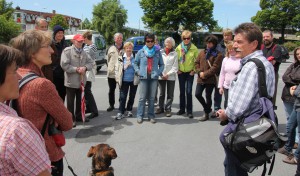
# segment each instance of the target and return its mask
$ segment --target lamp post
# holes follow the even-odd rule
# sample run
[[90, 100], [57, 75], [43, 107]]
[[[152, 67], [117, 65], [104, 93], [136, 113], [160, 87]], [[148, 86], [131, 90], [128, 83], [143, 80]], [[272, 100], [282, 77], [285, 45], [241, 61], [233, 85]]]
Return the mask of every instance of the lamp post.
[[122, 13], [115, 13], [116, 17], [115, 24], [116, 22], [117, 33], [118, 31], [118, 25], [117, 20], [118, 22], [117, 17], [118, 15], [122, 15]]

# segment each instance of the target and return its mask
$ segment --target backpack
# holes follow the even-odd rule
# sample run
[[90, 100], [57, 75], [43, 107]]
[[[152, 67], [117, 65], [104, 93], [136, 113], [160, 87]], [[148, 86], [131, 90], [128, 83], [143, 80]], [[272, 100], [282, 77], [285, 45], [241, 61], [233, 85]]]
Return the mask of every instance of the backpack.
[[253, 62], [256, 64], [258, 71], [258, 78], [259, 92], [260, 98], [259, 100], [261, 107], [258, 111], [253, 113], [247, 117], [241, 117], [236, 123], [230, 122], [220, 135], [220, 140], [225, 149], [230, 150], [235, 156], [238, 160], [241, 167], [251, 173], [253, 170], [259, 166], [264, 165], [264, 167], [262, 175], [265, 175], [266, 171], [266, 163], [270, 163], [272, 159], [272, 163], [268, 174], [270, 175], [272, 171], [274, 165], [275, 159], [275, 154], [278, 149], [283, 146], [285, 141], [288, 139], [279, 134], [277, 126], [277, 117], [274, 111], [272, 102], [269, 97], [267, 92], [266, 85], [266, 73], [265, 68], [262, 62], [258, 58], [248, 59], [248, 62]]
[[286, 47], [278, 45], [280, 47], [281, 51], [281, 57], [283, 61], [284, 61], [290, 58], [288, 49]]

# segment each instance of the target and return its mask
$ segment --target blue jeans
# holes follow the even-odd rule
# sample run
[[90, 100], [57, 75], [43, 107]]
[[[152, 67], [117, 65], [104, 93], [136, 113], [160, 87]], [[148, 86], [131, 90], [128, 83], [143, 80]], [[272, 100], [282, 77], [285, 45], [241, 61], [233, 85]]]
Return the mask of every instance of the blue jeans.
[[[292, 151], [295, 141], [296, 129], [298, 125], [298, 131], [299, 132], [300, 125], [300, 112], [293, 110], [289, 118], [287, 126], [287, 130], [288, 140], [285, 145], [285, 149], [290, 152], [292, 152]], [[300, 152], [300, 147], [298, 144], [298, 147], [294, 153], [294, 155], [298, 160]], [[298, 133], [298, 135], [300, 134]]]
[[153, 79], [150, 78], [146, 79], [140, 79], [139, 88], [139, 101], [137, 111], [137, 118], [144, 118], [145, 104], [146, 99], [148, 99], [149, 102], [148, 107], [148, 118], [153, 118], [155, 117], [154, 110], [154, 98], [155, 98], [158, 81], [157, 79]]
[[128, 93], [129, 90], [129, 98], [127, 104], [126, 110], [128, 111], [132, 111], [132, 109], [134, 102], [135, 97], [137, 89], [137, 85], [134, 85], [133, 82], [124, 82], [123, 80], [120, 90], [120, 99], [119, 112], [122, 114], [124, 114], [125, 110], [126, 101]]
[[[287, 123], [288, 121], [290, 116], [292, 112], [294, 107], [294, 103], [288, 102], [283, 101], [285, 112], [287, 119]], [[299, 128], [296, 128], [296, 131], [295, 142], [299, 143], [297, 142], [299, 142], [298, 129]], [[286, 125], [286, 128], [288, 128], [288, 122]]]
[[215, 87], [214, 94], [214, 110], [216, 111], [220, 109], [222, 109], [221, 106], [222, 98], [222, 94], [219, 93], [219, 89], [216, 85]]
[[180, 74], [178, 74], [179, 83], [180, 95], [180, 100], [179, 105], [180, 103], [180, 109], [181, 111], [185, 111], [185, 107], [186, 108], [188, 115], [190, 112], [191, 114], [193, 110], [192, 95], [192, 90], [194, 78], [194, 74], [192, 77], [189, 72], [183, 72]]
[[225, 172], [225, 176], [248, 176], [248, 175], [247, 171], [240, 167], [239, 162], [232, 152], [226, 149], [225, 150], [225, 158], [224, 162]]

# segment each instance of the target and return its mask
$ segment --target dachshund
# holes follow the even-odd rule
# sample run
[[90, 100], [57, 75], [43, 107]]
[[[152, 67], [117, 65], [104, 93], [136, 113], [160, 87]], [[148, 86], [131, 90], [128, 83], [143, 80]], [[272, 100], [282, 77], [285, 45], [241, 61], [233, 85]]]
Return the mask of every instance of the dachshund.
[[114, 148], [112, 148], [107, 144], [99, 144], [95, 146], [92, 146], [89, 150], [87, 154], [87, 157], [92, 157], [92, 167], [91, 176], [114, 176], [114, 170], [111, 166], [110, 168], [111, 162], [111, 160], [117, 158], [117, 154]]

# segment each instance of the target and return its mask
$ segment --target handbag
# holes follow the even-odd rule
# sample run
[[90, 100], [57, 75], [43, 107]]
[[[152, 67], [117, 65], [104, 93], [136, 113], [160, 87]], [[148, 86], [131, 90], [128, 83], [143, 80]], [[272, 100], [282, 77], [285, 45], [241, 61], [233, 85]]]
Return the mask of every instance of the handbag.
[[[214, 77], [215, 75], [216, 82], [216, 86], [218, 86], [219, 76], [218, 77], [215, 73]], [[210, 62], [208, 61], [210, 60], [207, 60], [208, 63], [211, 69], [212, 66]]]
[[[65, 137], [62, 131], [58, 129], [55, 125], [54, 119], [50, 124], [49, 122], [48, 128], [48, 132], [49, 136], [51, 136], [55, 142], [55, 144], [59, 147], [61, 147], [65, 145]], [[46, 120], [47, 123], [50, 119], [51, 117], [48, 113]]]

